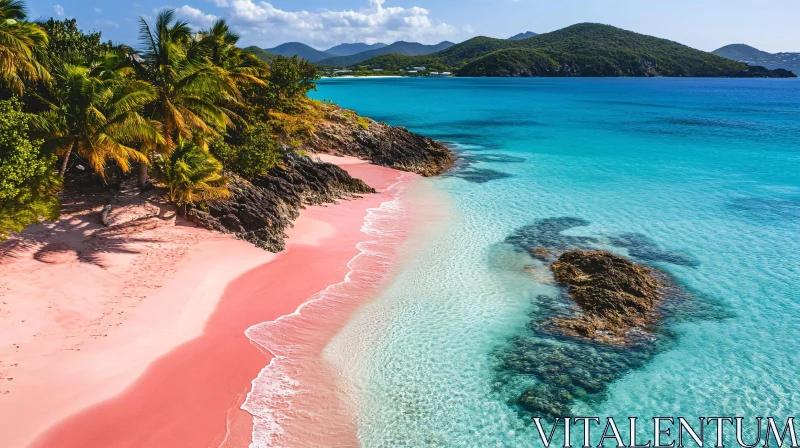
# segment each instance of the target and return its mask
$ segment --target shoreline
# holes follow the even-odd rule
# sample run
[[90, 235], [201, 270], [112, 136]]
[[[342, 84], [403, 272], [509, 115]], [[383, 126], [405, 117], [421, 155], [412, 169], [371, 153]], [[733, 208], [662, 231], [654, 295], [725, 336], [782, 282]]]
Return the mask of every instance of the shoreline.
[[[348, 272], [348, 263], [360, 253], [356, 246], [369, 237], [361, 231], [366, 213], [391, 198], [383, 191], [401, 175], [414, 181], [419, 176], [369, 164], [358, 159], [323, 156], [376, 188], [379, 193], [329, 206], [307, 207], [290, 230], [286, 252], [271, 254], [230, 236], [217, 234], [182, 223], [173, 227], [204, 239], [174, 264], [168, 259], [159, 261], [176, 271], [155, 294], [143, 294], [133, 306], [135, 315], [142, 310], [140, 320], [120, 323], [102, 337], [103, 351], [87, 344], [78, 356], [73, 350], [48, 358], [40, 351], [39, 369], [17, 367], [15, 389], [0, 397], [0, 413], [14, 418], [4, 418], [3, 433], [9, 446], [207, 446], [247, 446], [251, 440], [252, 416], [239, 409], [259, 372], [272, 361], [268, 353], [248, 340], [244, 333], [247, 328], [291, 314], [321, 290], [342, 282]], [[185, 296], [188, 285], [194, 285], [198, 303], [188, 305], [175, 298]], [[208, 274], [215, 274], [198, 282], [198, 268], [205, 262]], [[76, 376], [85, 383], [81, 389], [70, 386]], [[20, 364], [25, 356], [10, 357], [10, 364]], [[33, 400], [29, 391], [44, 385]], [[164, 338], [165, 332], [180, 333], [180, 337]], [[130, 259], [118, 264], [129, 269]], [[156, 315], [160, 328], [150, 322]], [[214, 244], [204, 243], [213, 234]], [[156, 295], [163, 301], [154, 304]], [[71, 337], [66, 329], [63, 339]], [[32, 377], [24, 388], [29, 372]], [[8, 331], [1, 341], [7, 342]], [[149, 346], [140, 340], [151, 340]]]
[[[352, 394], [342, 386], [341, 370], [322, 355], [329, 343], [348, 323], [356, 311], [376, 298], [390, 280], [398, 246], [405, 242], [409, 225], [409, 205], [405, 203], [406, 192], [421, 177], [410, 173], [403, 173], [387, 188], [381, 192], [382, 202], [376, 207], [368, 209], [360, 231], [367, 236], [355, 245], [359, 251], [347, 264], [348, 273], [341, 281], [330, 285], [299, 306], [295, 312], [249, 328], [246, 333], [253, 342], [274, 356], [253, 382], [253, 387], [241, 408], [254, 416], [252, 447], [293, 446], [358, 446], [356, 409]], [[351, 171], [354, 177], [365, 177]]]

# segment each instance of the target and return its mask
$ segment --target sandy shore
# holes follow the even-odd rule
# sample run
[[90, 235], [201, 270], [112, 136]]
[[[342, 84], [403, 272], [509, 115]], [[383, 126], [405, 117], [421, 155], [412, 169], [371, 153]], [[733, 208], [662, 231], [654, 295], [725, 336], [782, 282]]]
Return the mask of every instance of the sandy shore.
[[[360, 252], [355, 246], [367, 237], [361, 230], [366, 213], [388, 199], [384, 193], [325, 207], [305, 209], [289, 233], [286, 251], [275, 256], [229, 236], [211, 233], [166, 216], [155, 217], [135, 207], [121, 208], [115, 218], [126, 224], [102, 229], [96, 222], [96, 213], [75, 214], [49, 226], [38, 226], [26, 233], [23, 243], [2, 259], [3, 271], [0, 280], [0, 445], [7, 447], [144, 447], [248, 446], [253, 417], [239, 409], [254, 380], [272, 355], [253, 344], [243, 333], [247, 328], [294, 312], [307, 299], [328, 286], [342, 281], [349, 270], [347, 263]], [[402, 173], [348, 158], [329, 158], [380, 191], [394, 183]]]

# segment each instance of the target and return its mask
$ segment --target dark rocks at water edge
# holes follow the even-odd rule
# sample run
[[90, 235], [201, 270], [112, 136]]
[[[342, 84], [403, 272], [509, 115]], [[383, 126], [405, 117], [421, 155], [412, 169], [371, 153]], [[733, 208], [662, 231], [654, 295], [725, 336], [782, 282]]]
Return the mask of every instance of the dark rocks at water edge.
[[[352, 177], [344, 170], [335, 165], [318, 161], [291, 151], [286, 154], [282, 165], [271, 169], [265, 174], [249, 180], [230, 174], [229, 188], [232, 194], [231, 199], [210, 203], [202, 210], [190, 210], [189, 217], [193, 222], [210, 229], [235, 234], [239, 237], [269, 251], [277, 252], [284, 249], [285, 228], [291, 226], [303, 206], [331, 203], [376, 191], [361, 180]], [[412, 133], [401, 127], [394, 127], [359, 116], [354, 112], [331, 104], [317, 103], [319, 107], [313, 115], [313, 135], [303, 149], [312, 152], [354, 156], [376, 164], [428, 176], [441, 174], [453, 164], [455, 158], [448, 148], [437, 141]]]
[[359, 117], [355, 112], [329, 105], [324, 119], [316, 124], [316, 132], [309, 146], [313, 151], [352, 156], [368, 160], [374, 164], [416, 173], [426, 176], [435, 176], [447, 171], [455, 161], [454, 155], [444, 144], [426, 137], [413, 133], [402, 127], [395, 127], [363, 117]]
[[344, 170], [333, 164], [319, 162], [291, 152], [285, 156], [284, 166], [273, 168], [268, 172], [249, 181], [235, 175], [230, 175], [229, 188], [232, 194], [229, 199], [208, 204], [205, 210], [192, 209], [189, 213], [190, 220], [206, 228], [227, 233], [234, 233], [240, 238], [252, 243], [258, 247], [274, 252], [285, 250], [285, 228], [290, 226], [305, 205], [317, 205], [355, 197], [361, 194], [374, 193], [375, 190], [362, 181], [352, 177]]
[[550, 267], [556, 281], [568, 287], [567, 294], [578, 306], [582, 312], [574, 317], [555, 319], [554, 326], [567, 335], [587, 338], [600, 342], [615, 344], [627, 344], [639, 332], [650, 333], [660, 317], [656, 309], [661, 299], [661, 283], [656, 277], [652, 269], [606, 251], [594, 251], [572, 250], [563, 253]]

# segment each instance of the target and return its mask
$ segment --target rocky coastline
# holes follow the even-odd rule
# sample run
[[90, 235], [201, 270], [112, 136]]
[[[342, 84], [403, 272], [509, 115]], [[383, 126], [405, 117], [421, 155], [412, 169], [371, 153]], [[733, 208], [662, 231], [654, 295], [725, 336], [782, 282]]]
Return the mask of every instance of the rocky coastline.
[[[211, 230], [234, 234], [238, 237], [268, 251], [277, 252], [284, 250], [285, 228], [290, 227], [304, 206], [331, 203], [365, 194], [376, 193], [374, 189], [336, 165], [325, 163], [295, 151], [287, 151], [283, 164], [273, 168], [263, 175], [247, 180], [228, 172], [231, 195], [229, 199], [209, 203], [204, 209], [193, 209], [188, 212], [188, 217], [192, 222]], [[440, 142], [412, 133], [401, 127], [394, 127], [358, 116], [352, 112], [330, 105], [325, 119], [317, 125], [315, 134], [303, 148], [307, 152], [355, 156], [375, 164], [429, 176], [441, 174], [453, 164], [455, 158], [450, 150]]]
[[285, 249], [285, 228], [290, 227], [304, 206], [331, 203], [376, 191], [362, 181], [353, 177], [336, 165], [320, 162], [295, 153], [290, 153], [285, 156], [284, 166], [271, 168], [266, 174], [254, 178], [249, 181], [231, 173], [229, 187], [231, 198], [209, 203], [204, 210], [194, 208], [188, 212], [188, 218], [193, 222], [208, 229], [226, 233], [234, 233], [238, 237], [268, 251], [279, 252]]
[[427, 177], [439, 175], [450, 169], [456, 160], [451, 150], [441, 142], [413, 133], [401, 126], [393, 127], [385, 123], [379, 123], [371, 119], [359, 116], [353, 111], [333, 106], [327, 109], [324, 118], [317, 124], [315, 133], [308, 145], [308, 149], [317, 152], [357, 157], [378, 165], [416, 173]]

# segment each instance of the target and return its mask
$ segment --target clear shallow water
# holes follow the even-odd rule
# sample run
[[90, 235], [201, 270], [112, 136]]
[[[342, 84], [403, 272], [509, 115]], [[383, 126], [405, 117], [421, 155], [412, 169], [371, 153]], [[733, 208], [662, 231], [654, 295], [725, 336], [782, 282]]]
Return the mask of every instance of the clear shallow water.
[[[595, 238], [595, 245], [626, 254], [666, 271], [694, 297], [668, 320], [658, 350], [636, 366], [618, 371], [603, 393], [569, 401], [572, 414], [624, 417], [739, 415], [795, 416], [800, 404], [800, 199], [800, 83], [796, 80], [660, 79], [345, 79], [322, 81], [314, 98], [331, 100], [370, 117], [455, 144], [469, 163], [445, 177], [425, 181], [451, 201], [454, 215], [448, 225], [411, 258], [378, 301], [362, 309], [327, 349], [352, 384], [358, 405], [359, 437], [363, 446], [534, 446], [538, 438], [526, 414], [513, 405], [521, 392], [537, 384], [537, 378], [504, 369], [497, 359], [515, 350], [512, 341], [537, 340], [528, 324], [546, 313], [540, 295], [555, 294], [546, 277], [522, 271], [533, 259], [503, 242], [517, 230], [547, 218], [576, 217], [589, 223], [564, 233]], [[635, 234], [639, 245], [630, 250], [611, 244], [620, 234]]]

